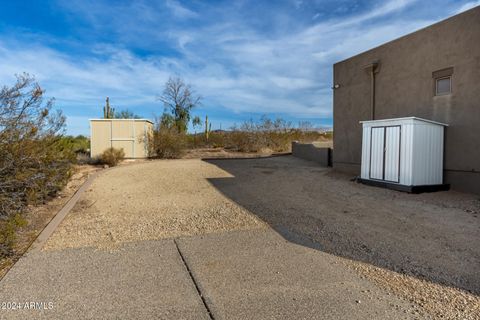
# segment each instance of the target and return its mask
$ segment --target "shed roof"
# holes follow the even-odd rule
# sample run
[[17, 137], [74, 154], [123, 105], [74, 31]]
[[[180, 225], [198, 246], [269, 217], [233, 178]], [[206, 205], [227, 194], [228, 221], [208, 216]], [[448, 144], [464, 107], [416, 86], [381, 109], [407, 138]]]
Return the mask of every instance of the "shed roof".
[[95, 119], [89, 119], [89, 121], [133, 121], [144, 122], [148, 122], [152, 124], [154, 123], [151, 120], [147, 119], [112, 119], [96, 118], [97, 119], [93, 118]]
[[421, 118], [417, 117], [403, 117], [401, 118], [394, 118], [386, 119], [370, 120], [360, 121], [360, 123], [373, 123], [384, 122], [399, 121], [412, 120], [421, 121], [438, 125], [447, 126], [449, 125], [439, 122], [431, 120]]

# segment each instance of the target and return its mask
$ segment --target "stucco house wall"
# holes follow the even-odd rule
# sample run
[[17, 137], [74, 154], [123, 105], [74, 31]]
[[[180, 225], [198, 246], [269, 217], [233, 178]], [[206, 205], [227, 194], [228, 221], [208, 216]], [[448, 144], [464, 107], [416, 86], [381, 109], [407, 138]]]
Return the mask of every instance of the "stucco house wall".
[[[470, 192], [480, 193], [480, 6], [470, 10], [428, 27], [343, 61], [336, 63], [333, 70], [334, 84], [339, 85], [334, 91], [334, 145], [333, 166], [338, 170], [356, 174], [360, 174], [362, 129], [359, 120], [372, 120], [371, 107], [371, 74], [364, 67], [378, 61], [377, 73], [375, 73], [375, 119], [397, 118], [414, 116], [449, 124], [445, 134], [445, 150], [444, 181], [451, 184], [454, 189]], [[452, 94], [436, 96], [434, 73], [447, 68], [454, 68], [451, 78]]]

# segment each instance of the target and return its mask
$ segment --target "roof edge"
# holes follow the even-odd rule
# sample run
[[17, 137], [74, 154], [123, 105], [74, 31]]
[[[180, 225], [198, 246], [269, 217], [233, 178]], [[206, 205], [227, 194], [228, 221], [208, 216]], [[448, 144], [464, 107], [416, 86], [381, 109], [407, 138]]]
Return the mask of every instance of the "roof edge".
[[437, 26], [457, 18], [460, 16], [471, 14], [473, 11], [480, 10], [480, 6], [476, 6], [474, 7], [459, 13], [452, 15], [426, 26], [420, 28], [404, 35], [400, 36], [396, 38], [385, 42], [369, 49], [355, 54], [351, 56], [335, 62], [334, 61], [333, 66], [341, 64], [349, 60], [368, 53], [373, 51], [377, 49], [391, 44], [401, 40], [405, 38], [409, 37], [428, 29], [433, 28]]
[[154, 124], [152, 120], [142, 118], [138, 119], [111, 119], [95, 118], [91, 118], [93, 119], [89, 119], [89, 121], [139, 121], [139, 122], [143, 121], [148, 122], [152, 124]]
[[431, 120], [412, 116], [412, 117], [392, 118], [387, 119], [369, 120], [359, 121], [359, 123], [366, 123], [385, 122], [393, 121], [406, 120], [414, 120], [421, 121], [434, 124], [445, 126], [447, 127], [449, 125], [447, 124]]

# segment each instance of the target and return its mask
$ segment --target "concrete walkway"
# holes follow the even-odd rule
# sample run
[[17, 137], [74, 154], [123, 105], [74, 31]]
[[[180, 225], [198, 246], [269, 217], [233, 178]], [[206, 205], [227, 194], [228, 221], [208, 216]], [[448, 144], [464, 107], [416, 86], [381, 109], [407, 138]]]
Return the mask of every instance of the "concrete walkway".
[[287, 241], [272, 230], [252, 230], [161, 240], [127, 243], [114, 250], [86, 248], [31, 252], [21, 259], [0, 283], [0, 301], [31, 306], [30, 302], [44, 302], [40, 310], [0, 310], [1, 319], [216, 319], [410, 319], [408, 305], [382, 291], [341, 265], [335, 257], [317, 250], [293, 244]]
[[53, 303], [53, 308], [48, 310], [1, 310], [0, 317], [4, 319], [155, 319], [210, 319], [172, 240], [162, 240], [126, 244], [114, 251], [109, 251], [86, 248], [33, 252], [26, 255], [13, 267], [0, 284], [0, 301], [17, 303], [38, 302]]

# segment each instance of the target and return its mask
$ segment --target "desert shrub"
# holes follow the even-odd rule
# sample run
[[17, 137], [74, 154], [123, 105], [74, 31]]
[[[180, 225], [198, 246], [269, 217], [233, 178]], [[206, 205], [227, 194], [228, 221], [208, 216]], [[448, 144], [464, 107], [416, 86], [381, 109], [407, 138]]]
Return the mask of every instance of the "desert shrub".
[[226, 135], [224, 132], [218, 131], [220, 132], [214, 131], [212, 131], [209, 136], [209, 140], [206, 143], [210, 146], [216, 148], [221, 148], [226, 146]]
[[78, 135], [75, 137], [71, 137], [72, 148], [75, 153], [85, 153], [83, 154], [89, 153], [90, 149], [90, 140], [89, 138], [82, 135]]
[[[64, 136], [59, 138], [59, 143], [63, 148], [68, 149], [72, 151], [76, 154], [76, 158], [79, 159], [87, 158], [90, 150], [90, 139], [82, 135], [75, 136], [77, 137], [69, 136]], [[86, 162], [85, 160], [81, 162]]]
[[329, 139], [329, 136], [325, 136], [321, 133], [313, 129], [313, 125], [307, 122], [301, 122], [298, 128], [294, 128], [291, 123], [280, 118], [273, 120], [265, 116], [258, 121], [249, 120], [243, 123], [239, 126], [233, 126], [229, 132], [225, 134], [225, 147], [243, 152], [256, 152], [266, 150], [277, 152], [291, 151], [291, 141], [310, 142]]
[[119, 149], [111, 147], [107, 149], [101, 154], [100, 159], [101, 163], [112, 167], [117, 165], [125, 158], [125, 154], [123, 149]]
[[227, 137], [228, 133], [224, 131], [213, 131], [209, 133], [209, 138], [207, 141], [205, 133], [188, 134], [186, 138], [187, 148], [203, 148], [207, 147], [220, 148], [227, 146]]
[[0, 257], [5, 257], [13, 254], [13, 247], [15, 243], [16, 237], [16, 232], [17, 228], [21, 227], [26, 226], [27, 222], [20, 214], [16, 214], [4, 220], [0, 220]]
[[11, 87], [0, 88], [0, 211], [2, 250], [4, 255], [12, 245], [12, 231], [19, 225], [16, 217], [22, 214], [28, 204], [34, 204], [42, 202], [53, 196], [63, 187], [70, 177], [72, 164], [75, 160], [75, 155], [70, 145], [63, 142], [61, 134], [65, 127], [65, 118], [60, 111], [52, 112], [54, 100], [43, 101], [44, 92], [31, 76], [25, 74], [17, 77], [16, 83]]
[[184, 131], [178, 129], [175, 119], [169, 113], [164, 113], [161, 117], [156, 119], [156, 123], [153, 135], [153, 149], [150, 155], [153, 157], [171, 159], [180, 158], [189, 144], [188, 137]]
[[245, 122], [238, 127], [234, 126], [229, 134], [228, 147], [243, 152], [256, 152], [267, 149], [274, 151], [285, 151], [288, 147], [290, 139], [289, 134], [291, 124], [279, 118], [272, 120], [264, 116], [257, 122], [250, 120]]
[[228, 135], [226, 147], [229, 149], [231, 149], [242, 152], [255, 152], [261, 149], [261, 145], [263, 145], [262, 141], [259, 140], [263, 138], [260, 134], [254, 132], [242, 130], [237, 128], [238, 127], [233, 127], [231, 132]]
[[183, 133], [179, 133], [177, 129], [173, 128], [162, 128], [159, 130], [155, 130], [154, 135], [154, 156], [160, 158], [172, 159], [179, 158], [183, 155], [187, 145], [187, 136]]

